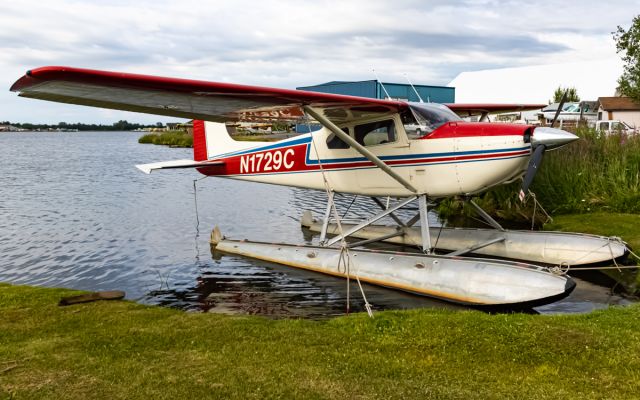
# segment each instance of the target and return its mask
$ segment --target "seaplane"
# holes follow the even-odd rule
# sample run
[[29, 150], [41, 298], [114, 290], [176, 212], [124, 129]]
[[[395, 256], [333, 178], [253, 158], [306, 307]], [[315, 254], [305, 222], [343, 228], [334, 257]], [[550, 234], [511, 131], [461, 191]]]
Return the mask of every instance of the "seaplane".
[[[324, 215], [317, 221], [308, 211], [303, 214], [301, 224], [319, 234], [319, 245], [301, 245], [227, 239], [216, 226], [210, 239], [218, 251], [314, 271], [478, 307], [535, 307], [567, 297], [577, 284], [566, 272], [570, 266], [603, 263], [625, 257], [629, 249], [620, 239], [574, 233], [507, 230], [473, 202], [473, 196], [499, 185], [523, 179], [519, 197], [523, 200], [546, 152], [557, 149], [579, 139], [570, 132], [550, 127], [485, 122], [488, 114], [541, 109], [544, 104], [441, 104], [369, 98], [342, 95], [64, 67], [48, 66], [27, 71], [9, 90], [28, 98], [193, 119], [193, 159], [164, 161], [136, 166], [147, 174], [157, 170], [190, 168], [209, 176], [326, 191], [327, 205]], [[275, 142], [244, 142], [231, 139], [225, 123], [279, 121], [320, 124], [320, 129]], [[442, 199], [454, 196], [466, 199], [491, 228], [439, 228], [436, 238], [427, 218], [429, 208]], [[334, 193], [372, 198], [381, 209], [367, 218], [350, 223], [341, 220], [334, 202]], [[405, 246], [396, 251], [374, 250], [364, 246], [381, 240]], [[480, 122], [467, 122], [462, 117], [480, 116]], [[413, 213], [411, 218], [400, 218], [400, 209]], [[375, 225], [385, 217], [396, 225]]]

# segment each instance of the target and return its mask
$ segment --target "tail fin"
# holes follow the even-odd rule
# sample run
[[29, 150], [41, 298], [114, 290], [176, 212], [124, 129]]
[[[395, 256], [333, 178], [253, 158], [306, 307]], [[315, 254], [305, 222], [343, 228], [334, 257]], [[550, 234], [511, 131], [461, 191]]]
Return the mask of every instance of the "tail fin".
[[214, 156], [240, 150], [254, 147], [264, 144], [263, 142], [245, 142], [233, 140], [229, 135], [225, 124], [198, 120], [193, 120], [193, 139], [194, 161], [204, 161], [210, 159]]
[[193, 120], [193, 147], [194, 155], [193, 157], [194, 161], [203, 161], [208, 159], [207, 144], [205, 128], [205, 122], [200, 120]]

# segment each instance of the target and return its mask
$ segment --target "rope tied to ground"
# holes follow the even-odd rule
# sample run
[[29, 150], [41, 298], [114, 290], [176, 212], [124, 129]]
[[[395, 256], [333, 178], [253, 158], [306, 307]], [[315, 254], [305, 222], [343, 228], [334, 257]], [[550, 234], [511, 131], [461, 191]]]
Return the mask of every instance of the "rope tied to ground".
[[[318, 160], [318, 164], [327, 196], [338, 228], [338, 232], [342, 239], [340, 243], [340, 253], [338, 261], [338, 270], [340, 273], [340, 266], [342, 262], [344, 266], [344, 271], [347, 283], [347, 304], [346, 311], [349, 315], [350, 307], [350, 282], [351, 274], [350, 270], [352, 261], [351, 257], [342, 226], [340, 217], [334, 200], [332, 195], [333, 191], [327, 178], [314, 138], [313, 134], [310, 134], [312, 144]], [[356, 269], [355, 276], [364, 304], [365, 309], [369, 317], [373, 318], [373, 312], [371, 304], [369, 303], [359, 278], [359, 268]], [[309, 132], [312, 132], [307, 118], [306, 124]]]

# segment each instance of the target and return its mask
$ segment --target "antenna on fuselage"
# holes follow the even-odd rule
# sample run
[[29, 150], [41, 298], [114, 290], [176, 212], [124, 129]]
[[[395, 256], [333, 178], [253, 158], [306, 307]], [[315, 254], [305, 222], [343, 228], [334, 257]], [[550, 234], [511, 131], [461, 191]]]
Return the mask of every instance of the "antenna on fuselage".
[[375, 69], [372, 68], [373, 73], [376, 78], [376, 81], [379, 83], [383, 90], [385, 94], [387, 99], [391, 99], [391, 98], [388, 93], [382, 82], [380, 80], [375, 70]]
[[418, 98], [420, 103], [424, 103], [424, 102], [420, 95], [414, 86], [406, 73], [404, 75], [407, 80], [415, 93], [416, 94]]

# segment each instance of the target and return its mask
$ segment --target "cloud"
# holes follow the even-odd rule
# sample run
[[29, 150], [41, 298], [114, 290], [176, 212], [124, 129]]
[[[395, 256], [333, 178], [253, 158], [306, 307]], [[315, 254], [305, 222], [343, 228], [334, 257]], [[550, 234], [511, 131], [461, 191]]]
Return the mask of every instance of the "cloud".
[[[216, 2], [143, 0], [132, 3], [120, 0], [102, 1], [25, 1], [0, 4], [0, 52], [0, 81], [6, 89], [27, 69], [44, 65], [62, 65], [292, 88], [333, 80], [371, 80], [373, 67], [385, 81], [400, 81], [406, 72], [416, 84], [446, 84], [462, 71], [616, 57], [610, 33], [619, 25], [628, 25], [637, 7], [636, 2], [622, 1], [613, 4], [587, 0], [579, 5], [542, 0], [535, 2], [470, 0], [466, 1], [368, 0], [303, 2], [290, 0]], [[62, 115], [80, 121], [107, 122], [103, 113], [84, 107], [58, 106], [42, 102], [27, 102], [6, 91], [0, 93], [0, 120], [58, 122]], [[144, 121], [168, 120], [163, 117], [110, 113], [111, 118]]]

